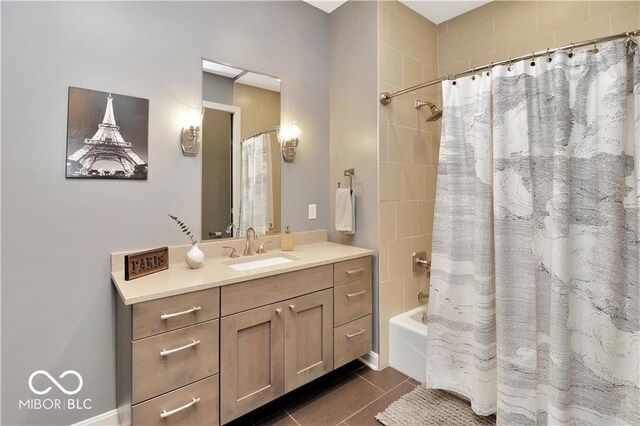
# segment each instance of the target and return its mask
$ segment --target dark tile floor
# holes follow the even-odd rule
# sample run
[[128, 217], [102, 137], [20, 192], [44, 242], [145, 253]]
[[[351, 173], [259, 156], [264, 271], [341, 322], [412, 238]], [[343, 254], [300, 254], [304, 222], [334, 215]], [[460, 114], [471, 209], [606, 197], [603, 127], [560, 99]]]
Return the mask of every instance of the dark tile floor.
[[358, 361], [354, 361], [317, 380], [294, 391], [244, 416], [229, 424], [234, 426], [243, 425], [314, 426], [354, 426], [381, 425], [375, 419], [375, 415], [385, 409], [390, 404], [415, 388], [418, 382], [389, 367], [381, 371], [373, 371]]

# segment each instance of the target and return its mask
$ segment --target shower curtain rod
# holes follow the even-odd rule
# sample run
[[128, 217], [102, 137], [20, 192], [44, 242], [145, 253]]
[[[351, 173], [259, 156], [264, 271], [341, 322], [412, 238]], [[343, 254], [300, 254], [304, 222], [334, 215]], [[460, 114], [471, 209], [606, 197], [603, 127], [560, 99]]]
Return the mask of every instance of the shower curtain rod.
[[278, 127], [274, 129], [268, 130], [260, 132], [257, 133], [249, 136], [242, 140], [241, 139], [241, 144], [245, 142], [245, 141], [254, 137], [260, 136], [260, 135], [269, 133], [276, 132], [278, 131]]
[[498, 65], [504, 65], [527, 59], [532, 59], [542, 56], [550, 55], [560, 50], [572, 49], [592, 45], [597, 45], [599, 43], [625, 38], [636, 37], [640, 35], [640, 29], [636, 30], [574, 43], [559, 47], [544, 50], [544, 51], [533, 52], [529, 54], [490, 63], [482, 66], [474, 67], [465, 71], [443, 77], [423, 83], [392, 93], [384, 92], [379, 95], [379, 100], [383, 105], [387, 105], [396, 97], [426, 87], [440, 83], [447, 80], [452, 80], [459, 76], [471, 74], [488, 69]]

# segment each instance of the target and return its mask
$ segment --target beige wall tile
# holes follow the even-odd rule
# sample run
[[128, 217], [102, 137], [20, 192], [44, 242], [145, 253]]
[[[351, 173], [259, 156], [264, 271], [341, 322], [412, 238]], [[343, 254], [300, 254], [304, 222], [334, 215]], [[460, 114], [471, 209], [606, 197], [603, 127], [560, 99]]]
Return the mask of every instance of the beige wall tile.
[[439, 67], [439, 75], [444, 77], [445, 76], [452, 75], [466, 70], [471, 68], [469, 60], [467, 59], [464, 60], [451, 65]]
[[425, 169], [425, 199], [435, 199], [437, 180], [437, 175], [438, 171], [437, 166], [427, 166]]
[[393, 163], [380, 163], [380, 180], [379, 184], [380, 190], [380, 201], [384, 201], [401, 200], [403, 193], [403, 167], [401, 164]]
[[411, 273], [412, 238], [409, 238], [389, 241], [389, 278], [392, 279], [404, 276], [405, 275]]
[[404, 200], [421, 200], [425, 199], [425, 183], [424, 172], [425, 166], [419, 165], [404, 165], [403, 174], [404, 172]]
[[431, 159], [432, 157], [431, 165], [436, 166], [439, 164], [440, 142], [440, 128], [441, 120], [437, 122], [438, 127], [437, 131], [433, 134], [431, 134], [431, 141], [430, 145], [431, 153]]
[[379, 125], [379, 132], [378, 136], [379, 144], [379, 161], [388, 161], [388, 124], [380, 120]]
[[439, 37], [442, 35], [446, 34], [448, 31], [448, 20], [437, 25], [437, 36]]
[[401, 126], [410, 127], [415, 129], [419, 128], [419, 119], [421, 119], [420, 112], [415, 109], [415, 102], [418, 97], [414, 94], [407, 94], [393, 99], [396, 104], [396, 110], [395, 121], [397, 125]]
[[428, 30], [416, 24], [411, 24], [411, 56], [419, 60], [425, 64], [435, 66], [437, 61], [437, 38], [430, 34]]
[[429, 145], [431, 141], [429, 133], [424, 132], [416, 132], [416, 136], [412, 140], [412, 160], [413, 164], [424, 165], [430, 164], [431, 158], [431, 151]]
[[515, 57], [532, 52], [542, 50], [546, 48], [552, 48], [556, 46], [555, 41], [555, 37], [553, 33], [548, 33], [548, 34], [529, 40], [515, 44], [509, 47], [508, 52], [508, 57]]
[[589, 1], [589, 7], [590, 17], [592, 18], [611, 13], [618, 10], [638, 5], [638, 1], [612, 1]]
[[434, 200], [429, 200], [425, 201], [418, 201], [418, 232], [421, 234], [431, 234], [433, 226], [434, 204]]
[[380, 61], [379, 65], [380, 79], [381, 82], [396, 87], [402, 87], [402, 53], [395, 49], [384, 44], [380, 44], [379, 47]]
[[380, 282], [388, 279], [388, 252], [389, 254], [388, 246], [388, 242], [384, 241], [380, 241], [378, 245], [378, 257], [379, 275], [378, 279]]
[[401, 277], [396, 279], [380, 282], [379, 290], [380, 310], [380, 321], [387, 321], [392, 317], [401, 313], [404, 312], [404, 281]]
[[458, 58], [469, 58], [474, 56], [476, 52], [480, 52], [493, 51], [494, 45], [493, 16], [488, 17], [462, 28], [459, 32], [458, 39]]
[[423, 82], [423, 63], [407, 55], [403, 55], [403, 87], [411, 87]]
[[574, 24], [589, 20], [589, 1], [537, 1], [539, 21], [538, 26], [539, 34], [542, 35], [549, 32], [556, 31]]
[[470, 58], [469, 67], [478, 67], [486, 65], [492, 62], [500, 61], [509, 58], [509, 49], [505, 47], [504, 48], [494, 49], [493, 51], [479, 54], [471, 59]]
[[411, 22], [397, 13], [391, 11], [387, 11], [387, 43], [392, 47], [404, 53], [410, 54], [411, 46]]
[[392, 201], [379, 203], [379, 220], [380, 224], [379, 235], [380, 241], [387, 241], [392, 240], [396, 238], [396, 202]]
[[418, 302], [417, 295], [419, 291], [428, 292], [428, 278], [426, 273], [423, 272], [418, 275], [411, 274], [404, 277], [404, 312], [419, 306], [424, 303]]
[[412, 142], [416, 137], [416, 130], [411, 128], [394, 125], [389, 125], [388, 143], [389, 147], [389, 162], [396, 162], [406, 164], [410, 164], [412, 155]]
[[494, 0], [480, 8], [483, 12], [483, 16], [488, 16], [493, 14], [499, 11], [515, 6], [523, 2], [521, 1], [512, 1]]
[[640, 28], [640, 5], [636, 4], [636, 6], [616, 11], [611, 14], [611, 29], [612, 33], [619, 33], [634, 30]]
[[537, 24], [536, 2], [532, 2], [526, 1], [512, 7], [497, 12], [494, 16], [495, 40], [495, 49], [507, 47], [512, 44], [534, 38], [538, 35]]
[[396, 204], [396, 222], [397, 238], [403, 238], [412, 237], [418, 234], [418, 201], [403, 201]]
[[422, 250], [426, 250], [429, 258], [430, 258], [432, 250], [432, 235], [420, 235], [422, 236], [412, 237], [412, 251]]
[[452, 32], [448, 32], [439, 37], [438, 38], [438, 67], [444, 66], [451, 65], [459, 62], [458, 55], [458, 31], [454, 31]]
[[448, 27], [448, 31], [452, 31], [468, 25], [477, 21], [483, 18], [483, 13], [482, 8], [475, 8], [470, 11], [458, 16], [451, 19], [447, 21]]
[[555, 45], [557, 46], [566, 45], [575, 42], [608, 35], [610, 32], [610, 18], [608, 14], [594, 19], [571, 26], [556, 32], [555, 35]]
[[389, 357], [388, 353], [389, 341], [389, 328], [388, 321], [382, 321], [378, 323], [379, 331], [379, 368], [383, 369], [389, 366]]

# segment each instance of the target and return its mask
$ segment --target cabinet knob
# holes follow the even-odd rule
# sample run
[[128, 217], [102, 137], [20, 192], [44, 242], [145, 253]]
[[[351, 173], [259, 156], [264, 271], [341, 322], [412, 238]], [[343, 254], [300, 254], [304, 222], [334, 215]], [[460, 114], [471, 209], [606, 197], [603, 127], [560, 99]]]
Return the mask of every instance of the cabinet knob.
[[283, 310], [279, 308], [278, 307], [275, 311], [278, 316], [282, 316], [283, 312]]
[[289, 304], [289, 309], [293, 312], [295, 312], [296, 306], [297, 305], [292, 304], [290, 306]]

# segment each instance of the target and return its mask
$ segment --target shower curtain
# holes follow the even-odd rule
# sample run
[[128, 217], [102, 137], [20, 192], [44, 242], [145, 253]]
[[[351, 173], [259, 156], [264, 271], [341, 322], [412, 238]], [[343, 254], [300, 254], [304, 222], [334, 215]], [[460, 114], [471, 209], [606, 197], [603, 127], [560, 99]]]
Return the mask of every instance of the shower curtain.
[[639, 271], [640, 121], [640, 56], [634, 41], [618, 41], [572, 55], [558, 51], [553, 57], [519, 62], [511, 67], [497, 67], [488, 73], [443, 83], [444, 111], [434, 226], [427, 352], [427, 387], [453, 390], [470, 398], [474, 411], [482, 415], [497, 413], [498, 424], [590, 424], [601, 425], [640, 424], [640, 275]]
[[252, 227], [260, 234], [265, 234], [273, 220], [273, 199], [271, 140], [270, 135], [265, 133], [243, 141], [241, 151], [241, 194], [239, 220], [239, 234], [244, 236], [248, 227]]

